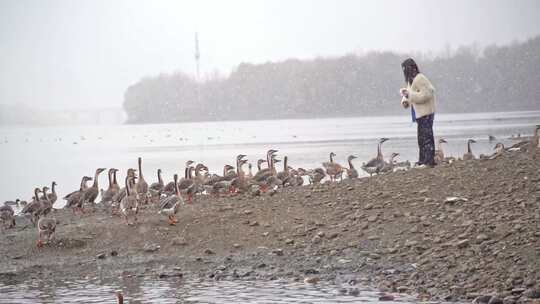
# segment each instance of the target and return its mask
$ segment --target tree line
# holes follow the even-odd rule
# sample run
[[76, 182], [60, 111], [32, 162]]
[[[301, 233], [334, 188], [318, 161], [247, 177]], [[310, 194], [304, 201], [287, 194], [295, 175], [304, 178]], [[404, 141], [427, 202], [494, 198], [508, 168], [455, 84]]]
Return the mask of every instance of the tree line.
[[[200, 83], [184, 73], [162, 74], [155, 77], [146, 77], [129, 87], [125, 93], [123, 106], [128, 116], [128, 123], [150, 123], [196, 121], [295, 118], [307, 118], [404, 114], [399, 105], [399, 88], [405, 85], [400, 65], [408, 55], [391, 52], [372, 52], [362, 55], [349, 55], [333, 58], [317, 58], [310, 60], [289, 59], [284, 61], [259, 64], [242, 63], [227, 77], [213, 77]], [[413, 55], [421, 70], [428, 76], [436, 88], [437, 112], [450, 113], [494, 111], [540, 110], [540, 36], [525, 41], [504, 46], [490, 46], [480, 50], [474, 47], [461, 47], [451, 54], [433, 57], [420, 54]]]

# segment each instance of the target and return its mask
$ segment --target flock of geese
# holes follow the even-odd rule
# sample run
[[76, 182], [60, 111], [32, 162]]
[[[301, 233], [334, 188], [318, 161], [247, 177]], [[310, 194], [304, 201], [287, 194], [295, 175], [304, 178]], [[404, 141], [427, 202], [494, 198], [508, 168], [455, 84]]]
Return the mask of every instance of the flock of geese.
[[[138, 169], [128, 168], [122, 188], [117, 179], [118, 168], [107, 169], [108, 185], [107, 189], [100, 189], [98, 183], [99, 176], [107, 168], [97, 168], [93, 177], [83, 176], [78, 189], [64, 196], [67, 208], [71, 208], [74, 213], [85, 214], [85, 206], [96, 204], [97, 197], [101, 197], [100, 203], [108, 208], [112, 214], [120, 215], [126, 225], [133, 225], [137, 223], [137, 216], [141, 207], [146, 205], [157, 206], [159, 214], [166, 217], [170, 225], [175, 225], [177, 221], [176, 216], [183, 203], [192, 203], [194, 198], [198, 195], [224, 196], [236, 193], [249, 193], [256, 195], [283, 187], [291, 187], [302, 186], [306, 180], [310, 184], [318, 184], [328, 176], [331, 182], [345, 178], [358, 178], [359, 174], [353, 163], [356, 156], [350, 155], [345, 166], [335, 162], [336, 153], [330, 152], [329, 161], [322, 163], [322, 167], [308, 170], [289, 166], [288, 157], [284, 156], [282, 160], [277, 158], [277, 150], [271, 149], [266, 152], [266, 158], [257, 160], [257, 172], [253, 173], [252, 165], [242, 153], [235, 158], [235, 166], [227, 164], [223, 168], [222, 174], [210, 174], [208, 167], [190, 160], [185, 163], [184, 175], [180, 178], [178, 174], [173, 174], [173, 180], [167, 183], [164, 182], [161, 169], [157, 169], [157, 182], [149, 184], [143, 175], [142, 158], [138, 157]], [[0, 218], [3, 228], [15, 227], [15, 213], [12, 206], [22, 207], [21, 214], [28, 217], [38, 231], [38, 248], [55, 238], [57, 220], [49, 214], [58, 198], [55, 187], [58, 185], [53, 181], [50, 187], [35, 188], [32, 200], [28, 203], [18, 200], [5, 202], [0, 208]], [[394, 161], [399, 153], [393, 153], [386, 161], [383, 156], [382, 146], [389, 138], [380, 138], [377, 147], [377, 155], [370, 161], [362, 164], [361, 169], [370, 175], [410, 169], [411, 165], [408, 161], [402, 162]], [[502, 143], [497, 143], [494, 148], [495, 152], [489, 156], [480, 155], [480, 159], [493, 159], [503, 154], [518, 150], [527, 150], [538, 147], [540, 125], [538, 125], [530, 139], [518, 143], [507, 149]], [[451, 157], [445, 157], [442, 145], [448, 142], [443, 138], [439, 138], [435, 155], [436, 164], [451, 163], [457, 159]], [[471, 147], [476, 141], [470, 138], [467, 142], [467, 152], [463, 155], [462, 160], [476, 159]], [[283, 169], [279, 172], [275, 165], [283, 161]], [[248, 172], [243, 170], [247, 164]], [[92, 186], [87, 184], [92, 181]]]

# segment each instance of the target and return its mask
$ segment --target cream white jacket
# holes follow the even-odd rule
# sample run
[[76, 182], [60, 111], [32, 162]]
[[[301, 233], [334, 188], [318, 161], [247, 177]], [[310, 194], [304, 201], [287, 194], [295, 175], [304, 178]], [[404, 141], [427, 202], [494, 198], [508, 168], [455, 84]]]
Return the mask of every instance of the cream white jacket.
[[415, 110], [416, 118], [426, 116], [435, 112], [435, 89], [431, 83], [424, 74], [420, 73], [414, 77], [412, 84], [407, 86], [408, 94], [408, 99], [409, 103], [411, 103]]

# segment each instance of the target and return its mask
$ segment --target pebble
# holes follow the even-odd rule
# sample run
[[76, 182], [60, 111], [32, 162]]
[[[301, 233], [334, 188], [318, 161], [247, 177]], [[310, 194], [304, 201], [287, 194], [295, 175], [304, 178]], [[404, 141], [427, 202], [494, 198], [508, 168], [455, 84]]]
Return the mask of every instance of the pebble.
[[286, 239], [285, 242], [285, 244], [291, 245], [294, 244], [294, 240], [292, 239]]
[[318, 277], [307, 277], [305, 278], [304, 279], [304, 283], [311, 284], [315, 284], [319, 282], [320, 280], [320, 278]]
[[523, 292], [523, 295], [529, 298], [534, 299], [539, 299], [540, 297], [540, 289], [534, 289], [530, 288], [532, 289], [528, 289]]
[[458, 248], [464, 248], [468, 246], [469, 246], [469, 239], [462, 239], [464, 240], [456, 241], [454, 245]]
[[205, 254], [210, 255], [215, 254], [215, 253], [212, 249], [208, 248], [207, 247], [204, 251]]
[[97, 255], [96, 258], [99, 259], [105, 259], [106, 258], [106, 254], [105, 253], [101, 253]]
[[395, 297], [389, 294], [383, 294], [379, 296], [379, 301], [394, 301]]
[[147, 252], [152, 253], [158, 251], [160, 248], [160, 246], [156, 244], [145, 244], [143, 248], [144, 251]]
[[488, 304], [503, 304], [503, 300], [499, 298], [494, 296], [495, 297], [493, 297], [489, 300]]

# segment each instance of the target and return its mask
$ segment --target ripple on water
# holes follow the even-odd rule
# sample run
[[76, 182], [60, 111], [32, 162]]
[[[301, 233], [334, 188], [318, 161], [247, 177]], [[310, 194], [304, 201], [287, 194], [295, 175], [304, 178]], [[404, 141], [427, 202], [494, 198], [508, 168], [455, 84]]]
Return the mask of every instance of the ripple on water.
[[[287, 281], [210, 281], [176, 280], [122, 279], [117, 281], [107, 280], [82, 280], [58, 282], [49, 282], [34, 280], [14, 285], [5, 285], [0, 282], [0, 303], [44, 303], [115, 303], [115, 291], [122, 289], [127, 303], [259, 303], [349, 303], [378, 302], [378, 292], [373, 289], [358, 287], [360, 292], [358, 296], [339, 294], [339, 286], [326, 284], [309, 285], [297, 282], [292, 283]], [[398, 297], [394, 303], [417, 303], [409, 297]]]

